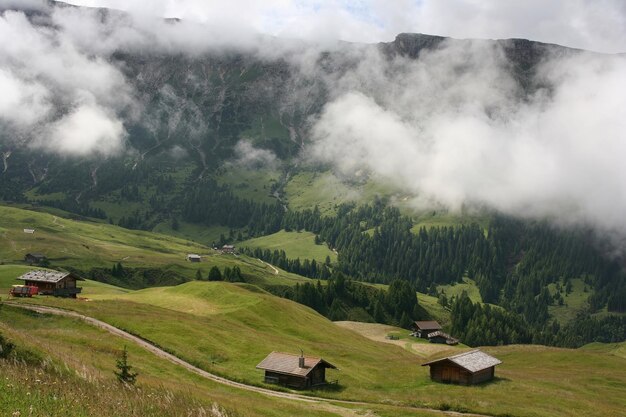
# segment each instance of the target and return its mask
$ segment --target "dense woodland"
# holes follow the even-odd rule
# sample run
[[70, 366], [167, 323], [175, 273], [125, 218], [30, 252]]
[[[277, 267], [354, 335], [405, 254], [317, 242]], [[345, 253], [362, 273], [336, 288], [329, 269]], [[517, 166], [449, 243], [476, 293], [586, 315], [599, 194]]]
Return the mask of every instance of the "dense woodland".
[[[265, 204], [237, 197], [226, 187], [209, 178], [203, 179], [200, 185], [185, 189], [180, 208], [162, 197], [175, 186], [172, 178], [165, 174], [150, 179], [150, 186], [163, 191], [150, 198], [148, 211], [137, 211], [120, 219], [119, 225], [130, 228], [149, 228], [154, 221], [154, 213], [168, 213], [173, 227], [181, 220], [206, 226], [227, 225], [241, 239], [274, 233], [280, 230], [306, 230], [316, 234], [316, 241], [338, 251], [338, 260], [333, 265], [306, 259], [288, 259], [284, 252], [255, 249], [245, 252], [289, 271], [316, 279], [326, 280], [339, 271], [348, 278], [350, 292], [357, 287], [354, 281], [389, 284], [399, 279], [407, 281], [415, 290], [437, 296], [436, 285], [458, 282], [465, 276], [474, 278], [484, 302], [501, 306], [508, 314], [478, 306], [472, 310], [473, 322], [467, 320], [467, 314], [453, 315], [452, 327], [460, 338], [467, 337], [478, 344], [489, 344], [537, 341], [550, 344], [571, 345], [599, 339], [626, 338], [622, 318], [595, 319], [590, 315], [604, 308], [611, 312], [626, 313], [626, 277], [620, 260], [607, 257], [597, 239], [586, 229], [561, 230], [542, 222], [524, 221], [493, 214], [487, 231], [476, 224], [412, 230], [413, 221], [381, 198], [368, 205], [343, 204], [336, 207], [335, 216], [323, 216], [317, 208], [300, 211], [288, 211], [281, 203]], [[399, 324], [407, 322], [380, 303], [383, 314], [376, 314], [376, 304], [354, 295], [330, 298], [327, 294], [307, 295], [316, 293], [309, 288], [296, 288], [293, 293], [285, 292], [285, 296], [304, 303], [333, 318], [359, 316], [363, 319]], [[589, 310], [577, 320], [590, 328], [603, 329], [602, 335], [592, 331], [578, 333], [554, 323], [548, 313], [548, 306], [562, 304], [574, 278], [582, 279], [589, 294]], [[154, 270], [117, 272], [92, 270], [89, 277], [134, 287], [163, 283], [166, 279]], [[509, 323], [500, 331], [468, 333], [459, 329], [464, 326], [480, 328], [493, 321]], [[130, 201], [143, 199], [137, 186], [122, 187], [121, 198]], [[81, 214], [104, 217], [101, 211], [78, 205], [65, 207]], [[451, 300], [447, 306], [454, 310], [454, 303], [468, 303], [461, 300]], [[556, 295], [548, 291], [548, 284], [556, 284]], [[315, 301], [316, 297], [329, 301], [323, 305]], [[143, 176], [142, 170], [132, 175]]]

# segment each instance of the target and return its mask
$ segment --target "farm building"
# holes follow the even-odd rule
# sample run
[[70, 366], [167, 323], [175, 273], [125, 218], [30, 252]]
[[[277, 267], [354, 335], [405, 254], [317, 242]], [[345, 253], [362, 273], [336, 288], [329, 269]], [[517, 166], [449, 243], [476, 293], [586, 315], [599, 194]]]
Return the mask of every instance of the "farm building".
[[416, 337], [427, 339], [429, 334], [438, 331], [442, 330], [441, 325], [436, 321], [414, 321], [413, 327], [414, 333]]
[[42, 261], [46, 260], [46, 256], [40, 253], [30, 253], [26, 254], [24, 259], [27, 264], [31, 265], [35, 264], [36, 265], [40, 264]]
[[24, 233], [29, 234], [33, 234], [35, 233], [35, 229], [28, 228], [24, 228], [23, 231]]
[[25, 281], [25, 286], [34, 286], [38, 288], [38, 293], [44, 295], [49, 295], [75, 298], [83, 289], [76, 285], [78, 280], [83, 281], [85, 280], [71, 273], [65, 272], [38, 270], [32, 270], [16, 279]]
[[222, 253], [235, 253], [235, 246], [233, 245], [223, 245], [222, 250], [221, 248]]
[[430, 343], [444, 344], [453, 345], [457, 345], [458, 343], [458, 339], [456, 339], [447, 334], [442, 331], [437, 331], [428, 334], [428, 339]]
[[187, 260], [191, 262], [201, 262], [201, 256], [197, 254], [188, 254], [187, 256]]
[[294, 388], [304, 389], [326, 384], [325, 372], [326, 368], [337, 369], [335, 366], [320, 358], [300, 356], [286, 353], [272, 352], [260, 363], [255, 368], [265, 370], [264, 382], [268, 383], [279, 384]]
[[465, 353], [424, 363], [422, 366], [430, 366], [430, 376], [433, 381], [466, 385], [473, 385], [492, 380], [494, 378], [495, 366], [503, 362], [479, 350], [474, 350]]

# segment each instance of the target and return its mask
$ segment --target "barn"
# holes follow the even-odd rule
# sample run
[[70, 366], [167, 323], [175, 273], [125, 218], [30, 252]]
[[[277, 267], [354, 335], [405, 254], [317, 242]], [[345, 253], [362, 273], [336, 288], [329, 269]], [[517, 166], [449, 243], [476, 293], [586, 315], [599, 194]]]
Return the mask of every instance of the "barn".
[[27, 253], [24, 259], [27, 264], [31, 265], [35, 264], [37, 265], [46, 260], [46, 256], [44, 254], [38, 253]]
[[62, 297], [68, 297], [75, 298], [82, 291], [82, 287], [77, 287], [77, 281], [83, 281], [85, 280], [69, 272], [64, 272], [40, 270], [33, 270], [17, 278], [19, 280], [25, 281], [25, 286], [34, 286], [38, 288], [38, 293], [44, 295], [50, 295]]
[[191, 262], [201, 262], [201, 256], [197, 254], [188, 254], [187, 256], [187, 260]]
[[235, 246], [233, 245], [223, 245], [222, 250], [221, 248], [222, 253], [233, 254], [235, 253]]
[[457, 345], [459, 341], [448, 334], [442, 331], [435, 331], [437, 332], [429, 333], [428, 335], [428, 339], [430, 343], [444, 344], [453, 345]]
[[495, 367], [503, 362], [479, 350], [475, 350], [457, 355], [432, 361], [422, 364], [422, 366], [430, 366], [430, 376], [433, 381], [466, 385], [474, 385], [494, 379]]
[[327, 368], [337, 369], [335, 366], [320, 358], [277, 352], [272, 352], [260, 363], [255, 368], [265, 370], [264, 382], [287, 386], [293, 388], [304, 389], [326, 384], [326, 379], [325, 372]]
[[427, 339], [429, 334], [438, 331], [442, 330], [441, 325], [436, 321], [415, 321], [413, 325], [414, 335], [421, 338]]

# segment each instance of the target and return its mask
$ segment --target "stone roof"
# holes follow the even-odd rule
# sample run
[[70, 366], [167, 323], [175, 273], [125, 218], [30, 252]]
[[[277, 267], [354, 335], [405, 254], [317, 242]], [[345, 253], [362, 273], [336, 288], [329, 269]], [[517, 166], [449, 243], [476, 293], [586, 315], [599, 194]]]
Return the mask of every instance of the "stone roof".
[[440, 324], [436, 321], [415, 321], [414, 323], [417, 328], [419, 329], [423, 329], [438, 330], [442, 328]]
[[434, 338], [439, 336], [445, 338], [448, 345], [449, 344], [457, 344], [459, 340], [455, 338], [444, 332], [440, 330], [427, 334], [428, 339]]
[[257, 369], [261, 369], [282, 374], [305, 377], [315, 368], [320, 365], [328, 368], [337, 369], [335, 366], [320, 358], [312, 357], [304, 357], [305, 361], [303, 369], [299, 367], [299, 355], [277, 352], [272, 352], [260, 363], [256, 367]]
[[57, 283], [63, 279], [71, 275], [75, 277], [76, 280], [85, 280], [68, 272], [51, 271], [41, 270], [34, 270], [28, 272], [17, 278], [19, 280], [40, 282], [51, 283]]
[[467, 352], [453, 356], [432, 361], [422, 364], [422, 366], [430, 365], [445, 361], [450, 361], [472, 373], [473, 373], [501, 364], [502, 362], [496, 358], [485, 353], [479, 350], [472, 350], [474, 351]]
[[188, 253], [187, 258], [196, 258], [200, 259], [201, 257], [200, 255], [196, 254], [189, 254]]

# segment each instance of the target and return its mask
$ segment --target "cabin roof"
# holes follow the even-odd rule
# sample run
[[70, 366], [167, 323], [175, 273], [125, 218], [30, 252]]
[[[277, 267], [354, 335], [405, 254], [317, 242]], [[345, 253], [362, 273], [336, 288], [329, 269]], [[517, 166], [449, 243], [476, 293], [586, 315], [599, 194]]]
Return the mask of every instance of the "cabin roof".
[[24, 256], [29, 256], [37, 258], [45, 258], [45, 255], [41, 253], [28, 253]]
[[425, 366], [446, 361], [450, 361], [472, 373], [474, 373], [503, 363], [500, 360], [479, 350], [474, 350], [453, 356], [427, 362], [421, 365]]
[[415, 321], [414, 323], [417, 328], [422, 329], [431, 329], [438, 330], [442, 328], [440, 324], [436, 321]]
[[197, 254], [188, 254], [187, 257], [190, 258], [201, 258], [201, 256]]
[[63, 279], [71, 275], [77, 280], [85, 280], [69, 272], [50, 271], [42, 270], [34, 270], [26, 273], [17, 278], [19, 280], [40, 282], [53, 283], [57, 283]]
[[440, 330], [427, 334], [428, 338], [431, 338], [439, 336], [449, 339], [454, 339], [453, 337], [446, 333]]
[[273, 351], [265, 359], [256, 366], [257, 369], [262, 369], [268, 371], [289, 375], [305, 377], [315, 368], [321, 365], [327, 368], [337, 369], [335, 366], [320, 358], [304, 356], [305, 364], [304, 368], [299, 368], [299, 355], [277, 352]]
[[236, 247], [233, 245], [223, 245], [223, 247], [221, 248], [226, 249], [233, 249]]

